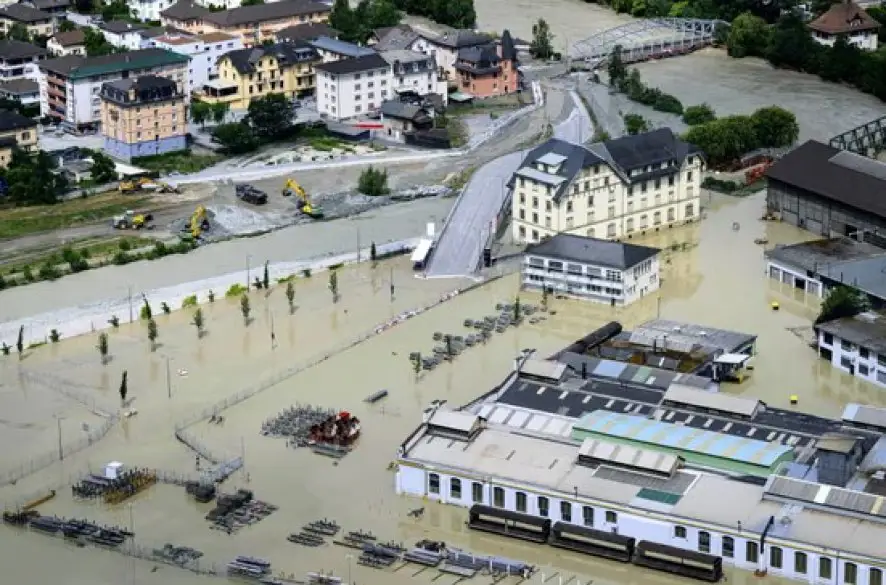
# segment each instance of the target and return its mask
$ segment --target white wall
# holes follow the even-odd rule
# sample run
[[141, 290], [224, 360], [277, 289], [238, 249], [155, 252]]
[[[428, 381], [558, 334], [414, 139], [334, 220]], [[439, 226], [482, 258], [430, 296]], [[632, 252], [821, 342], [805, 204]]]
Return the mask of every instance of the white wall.
[[[862, 50], [871, 51], [875, 51], [878, 47], [878, 36], [877, 31], [865, 31], [847, 36], [848, 44], [853, 45]], [[838, 35], [830, 35], [811, 30], [812, 37], [817, 43], [826, 46], [833, 47], [838, 39]]]
[[419, 36], [407, 49], [425, 54], [434, 57], [438, 70], [442, 71], [454, 80], [455, 72], [454, 66], [457, 60], [457, 50], [439, 45]]
[[831, 354], [830, 362], [834, 367], [879, 386], [886, 387], [886, 354], [878, 354], [874, 351], [843, 340], [838, 337], [832, 336], [822, 331], [818, 331], [818, 338], [819, 356], [826, 357], [821, 350], [830, 350]]
[[624, 304], [628, 305], [658, 290], [660, 286], [660, 265], [658, 255], [648, 261], [627, 270], [624, 274]]
[[[35, 61], [23, 64], [10, 65], [4, 64], [0, 65], [0, 81], [5, 81], [13, 79], [28, 79], [38, 81], [41, 75], [38, 63], [35, 59]], [[13, 72], [21, 69], [20, 73]]]
[[175, 0], [129, 0], [130, 9], [134, 14], [136, 18], [142, 21], [160, 21], [160, 12], [167, 9], [175, 3]]
[[[342, 120], [364, 115], [379, 109], [383, 101], [391, 97], [391, 69], [387, 68], [353, 74], [334, 75], [324, 71], [317, 71], [317, 86], [316, 95], [318, 111], [321, 115], [334, 120]], [[355, 96], [360, 96], [359, 101]]]
[[[818, 297], [823, 297], [826, 292], [824, 285], [819, 279], [807, 276], [805, 271], [774, 261], [767, 261], [767, 275], [774, 280], [784, 283]], [[803, 285], [798, 287], [799, 284]]]

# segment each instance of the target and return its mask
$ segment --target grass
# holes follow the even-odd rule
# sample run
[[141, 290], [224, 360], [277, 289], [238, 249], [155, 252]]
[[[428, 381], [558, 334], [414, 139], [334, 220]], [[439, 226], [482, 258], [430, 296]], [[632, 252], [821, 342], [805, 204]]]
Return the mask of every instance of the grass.
[[151, 156], [134, 158], [132, 164], [148, 170], [166, 174], [174, 172], [183, 173], [191, 173], [198, 172], [216, 164], [223, 160], [223, 156], [211, 154], [202, 155], [194, 154], [189, 151], [177, 152]]
[[[81, 257], [88, 260], [93, 267], [109, 259], [122, 250], [136, 250], [154, 245], [155, 239], [132, 236], [124, 236], [105, 239], [86, 239], [76, 242], [69, 243], [64, 249], [69, 249], [75, 252]], [[30, 267], [32, 273], [36, 273], [41, 266], [57, 266], [62, 268], [62, 272], [67, 272], [67, 262], [64, 258], [63, 248], [53, 248], [53, 249], [29, 256], [0, 267], [0, 276], [7, 277], [14, 275], [20, 275], [26, 267]]]
[[477, 166], [471, 166], [459, 172], [448, 180], [446, 184], [448, 187], [454, 191], [461, 191], [470, 180], [477, 169]]
[[123, 214], [126, 210], [139, 208], [145, 204], [149, 199], [123, 195], [116, 192], [110, 192], [83, 198], [75, 199], [51, 205], [0, 208], [0, 240], [16, 238], [33, 234], [67, 228], [109, 219], [116, 215]]

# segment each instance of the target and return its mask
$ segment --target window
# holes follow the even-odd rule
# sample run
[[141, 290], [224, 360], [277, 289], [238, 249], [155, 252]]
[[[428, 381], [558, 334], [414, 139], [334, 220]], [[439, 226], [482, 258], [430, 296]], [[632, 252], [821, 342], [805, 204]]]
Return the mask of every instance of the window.
[[493, 487], [493, 505], [497, 507], [504, 507], [505, 501], [505, 490], [501, 487]]
[[572, 522], [572, 503], [565, 501], [560, 501], [560, 516], [562, 521], [567, 522]]
[[868, 366], [864, 364], [859, 364], [858, 367], [858, 371], [859, 375], [866, 376], [868, 376], [870, 372]]
[[457, 478], [451, 478], [450, 483], [450, 497], [457, 499], [461, 499], [462, 495], [461, 486], [461, 480]]
[[527, 511], [527, 495], [523, 492], [518, 492], [514, 495], [516, 495], [516, 511], [524, 513]]
[[675, 526], [674, 529], [674, 537], [683, 539], [687, 538], [687, 530], [685, 527], [681, 526]]
[[841, 340], [841, 349], [844, 351], [853, 351], [854, 349], [853, 344], [845, 340]]
[[549, 517], [549, 502], [548, 498], [541, 496], [537, 497], [537, 503], [538, 507], [539, 515], [543, 517]]
[[675, 215], [674, 208], [669, 208], [667, 211], [667, 221], [672, 223], [675, 219]]
[[886, 367], [886, 354], [878, 354], [877, 358], [878, 364], [879, 366]]
[[833, 343], [833, 335], [829, 333], [824, 333], [823, 336], [823, 343], [828, 345], [832, 345]]
[[754, 541], [746, 541], [746, 561], [750, 563], [757, 563], [759, 554], [758, 543]]
[[705, 553], [709, 553], [711, 549], [711, 537], [709, 532], [704, 531], [700, 531], [698, 537], [698, 551]]
[[688, 171], [687, 173], [687, 177], [686, 178], [688, 182], [691, 182], [692, 180], [692, 171]]
[[802, 552], [795, 552], [794, 557], [794, 569], [795, 573], [803, 574], [807, 574], [807, 555]]
[[428, 489], [429, 493], [436, 494], [440, 494], [440, 479], [439, 475], [435, 473], [431, 473], [428, 477]]
[[694, 212], [694, 204], [690, 203], [686, 205], [685, 210], [685, 216], [688, 218], [692, 217]]
[[568, 201], [567, 204], [567, 210], [566, 208], [567, 213], [571, 213], [573, 210], [573, 205], [572, 201]]
[[863, 347], [859, 347], [859, 357], [862, 359], [869, 359], [869, 351], [868, 349]]
[[783, 568], [783, 551], [780, 547], [774, 546], [770, 546], [770, 561], [769, 563], [771, 568], [779, 569]]
[[725, 535], [722, 539], [722, 556], [725, 558], [734, 558], [734, 538]]
[[616, 237], [616, 224], [614, 223], [610, 223], [607, 227], [607, 237], [612, 238]]
[[613, 511], [606, 511], [605, 518], [606, 522], [612, 524], [613, 524], [617, 523], [618, 519], [617, 513]]
[[594, 509], [589, 506], [583, 506], [582, 510], [583, 522], [584, 526], [593, 527], [594, 523]]
[[474, 503], [483, 503], [484, 499], [483, 494], [483, 487], [481, 483], [477, 482], [472, 482], [472, 499]]
[[877, 568], [870, 568], [869, 573], [869, 585], [883, 585], [883, 574], [881, 569]]
[[844, 566], [843, 577], [843, 582], [848, 585], [856, 585], [857, 581], [857, 565], [848, 561]]
[[826, 557], [819, 557], [819, 577], [823, 579], [832, 579], [832, 562], [830, 558]]

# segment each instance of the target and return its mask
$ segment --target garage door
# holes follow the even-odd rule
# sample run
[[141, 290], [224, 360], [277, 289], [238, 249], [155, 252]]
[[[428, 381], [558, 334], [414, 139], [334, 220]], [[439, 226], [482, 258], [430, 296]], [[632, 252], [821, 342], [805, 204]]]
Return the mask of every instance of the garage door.
[[806, 219], [805, 229], [816, 234], [827, 235], [824, 234], [822, 222], [818, 221], [819, 220]]
[[795, 226], [799, 225], [797, 213], [785, 210], [782, 210], [781, 214], [784, 221], [790, 224]]

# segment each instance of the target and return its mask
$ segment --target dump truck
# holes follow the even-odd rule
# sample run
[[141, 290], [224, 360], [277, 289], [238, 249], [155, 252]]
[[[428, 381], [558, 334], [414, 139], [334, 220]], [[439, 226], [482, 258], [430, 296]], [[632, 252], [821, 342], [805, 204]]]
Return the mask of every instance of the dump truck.
[[291, 196], [295, 198], [298, 209], [304, 214], [315, 219], [319, 219], [323, 217], [323, 212], [321, 208], [312, 204], [304, 188], [294, 179], [289, 178], [286, 182], [282, 191], [283, 196]]
[[137, 212], [132, 210], [128, 210], [123, 215], [115, 216], [112, 220], [112, 226], [116, 229], [152, 229], [153, 214], [146, 212]]
[[255, 205], [263, 205], [267, 203], [268, 197], [266, 193], [250, 185], [238, 184], [235, 188], [235, 195], [242, 201]]

